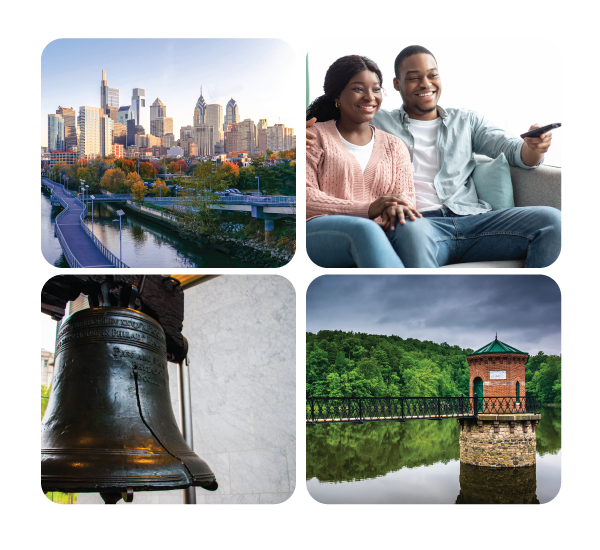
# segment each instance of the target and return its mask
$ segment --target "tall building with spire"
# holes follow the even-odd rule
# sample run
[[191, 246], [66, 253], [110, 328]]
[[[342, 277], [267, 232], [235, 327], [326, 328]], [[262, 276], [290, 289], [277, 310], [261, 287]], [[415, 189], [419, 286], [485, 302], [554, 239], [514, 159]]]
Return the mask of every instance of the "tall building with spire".
[[235, 124], [240, 122], [240, 118], [239, 109], [235, 101], [232, 97], [227, 104], [223, 129], [226, 130], [228, 124]]
[[110, 107], [116, 108], [118, 111], [119, 105], [119, 90], [115, 88], [110, 88], [107, 83], [105, 70], [102, 70], [101, 93], [101, 100], [100, 102], [101, 108], [106, 114], [110, 115], [110, 110], [106, 113], [106, 109]]
[[193, 139], [196, 144], [198, 149], [197, 154], [202, 156], [207, 155], [212, 155], [214, 152], [214, 130], [211, 126], [207, 124], [207, 105], [202, 92], [202, 86], [201, 88], [200, 95], [194, 108], [193, 123], [194, 132], [193, 133]]
[[206, 123], [206, 110], [207, 106], [202, 93], [202, 86], [201, 88], [201, 92], [194, 109], [193, 122], [193, 126], [195, 127]]

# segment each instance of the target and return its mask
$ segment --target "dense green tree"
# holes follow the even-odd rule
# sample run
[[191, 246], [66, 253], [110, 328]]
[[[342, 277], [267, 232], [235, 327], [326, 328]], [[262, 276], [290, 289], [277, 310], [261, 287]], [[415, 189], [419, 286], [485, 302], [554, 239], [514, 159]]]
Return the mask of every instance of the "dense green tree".
[[[400, 337], [329, 330], [306, 334], [307, 366], [307, 396], [342, 395], [346, 397], [373, 397], [382, 396], [397, 397], [444, 396], [451, 397], [469, 394], [469, 367], [466, 358], [473, 350], [451, 345]], [[529, 359], [526, 368], [526, 394], [537, 397], [544, 403], [560, 403], [561, 384], [560, 357], [546, 355], [542, 351]]]
[[345, 374], [349, 361], [345, 356], [344, 351], [340, 351], [336, 354], [335, 365], [335, 371], [340, 375]]

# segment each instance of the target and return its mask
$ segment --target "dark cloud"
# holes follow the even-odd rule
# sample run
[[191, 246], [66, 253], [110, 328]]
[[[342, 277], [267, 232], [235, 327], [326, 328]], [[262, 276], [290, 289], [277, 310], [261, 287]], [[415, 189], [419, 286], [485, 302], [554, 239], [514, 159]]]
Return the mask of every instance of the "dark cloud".
[[379, 334], [395, 334], [405, 338], [409, 337], [477, 349], [493, 340], [497, 331], [499, 339], [519, 349], [534, 354], [541, 350], [549, 354], [560, 354], [561, 308], [560, 290], [554, 281], [546, 276], [531, 275], [328, 275], [316, 279], [309, 288], [307, 294], [307, 330], [311, 332], [322, 330], [341, 330]]

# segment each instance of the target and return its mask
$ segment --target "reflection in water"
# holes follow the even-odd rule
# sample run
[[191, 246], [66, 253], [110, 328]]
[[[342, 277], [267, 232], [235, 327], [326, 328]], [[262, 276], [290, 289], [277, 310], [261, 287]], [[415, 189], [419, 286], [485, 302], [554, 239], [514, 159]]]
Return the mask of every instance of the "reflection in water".
[[556, 496], [560, 488], [561, 409], [542, 407], [542, 418], [537, 429], [537, 467], [508, 469], [481, 468], [459, 464], [459, 427], [455, 419], [439, 421], [420, 420], [404, 422], [366, 422], [362, 424], [338, 424], [307, 426], [307, 487], [312, 496], [320, 502], [330, 503], [374, 503], [379, 502], [414, 503], [418, 502], [463, 503], [504, 502], [527, 503], [547, 502]]
[[486, 468], [460, 463], [460, 492], [456, 500], [456, 504], [540, 504], [536, 494], [536, 465], [518, 468]]
[[[163, 267], [167, 268], [220, 267], [228, 268], [235, 267], [256, 267], [252, 264], [229, 256], [223, 253], [188, 240], [181, 239], [176, 232], [157, 223], [149, 221], [128, 210], [122, 220], [122, 260], [131, 267]], [[116, 212], [123, 205], [103, 203], [94, 203], [94, 233], [109, 249], [115, 256], [119, 258], [119, 223], [112, 220], [119, 218]], [[59, 241], [54, 235], [54, 221], [50, 199], [42, 193], [41, 200], [41, 244], [43, 256], [49, 263], [58, 267], [69, 267], [62, 253]], [[92, 229], [92, 217], [90, 211], [85, 222]]]

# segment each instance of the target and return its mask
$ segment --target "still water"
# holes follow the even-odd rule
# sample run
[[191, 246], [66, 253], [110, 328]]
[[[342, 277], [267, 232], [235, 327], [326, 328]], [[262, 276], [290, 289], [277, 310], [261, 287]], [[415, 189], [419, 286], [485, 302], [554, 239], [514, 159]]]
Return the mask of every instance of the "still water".
[[331, 504], [408, 503], [547, 503], [559, 493], [561, 478], [561, 409], [544, 407], [537, 431], [537, 465], [528, 468], [490, 469], [461, 464], [459, 460], [459, 426], [455, 418], [440, 421], [420, 420], [404, 422], [367, 422], [363, 424], [342, 424], [307, 426], [307, 489], [318, 502]]
[[[238, 267], [254, 267], [253, 264], [236, 259], [220, 252], [180, 238], [176, 232], [144, 218], [131, 211], [127, 211], [122, 218], [122, 261], [131, 267], [162, 267], [166, 268], [221, 267], [227, 268]], [[118, 258], [120, 251], [119, 234], [119, 223], [111, 220], [118, 219], [117, 210], [123, 207], [119, 204], [94, 203], [94, 233], [100, 240]], [[47, 261], [54, 265], [59, 261], [62, 253], [58, 240], [54, 237], [53, 222], [50, 218], [51, 207], [49, 198], [42, 194], [42, 252]], [[85, 222], [92, 229], [92, 216], [90, 211]], [[68, 267], [67, 263], [58, 267]]]

